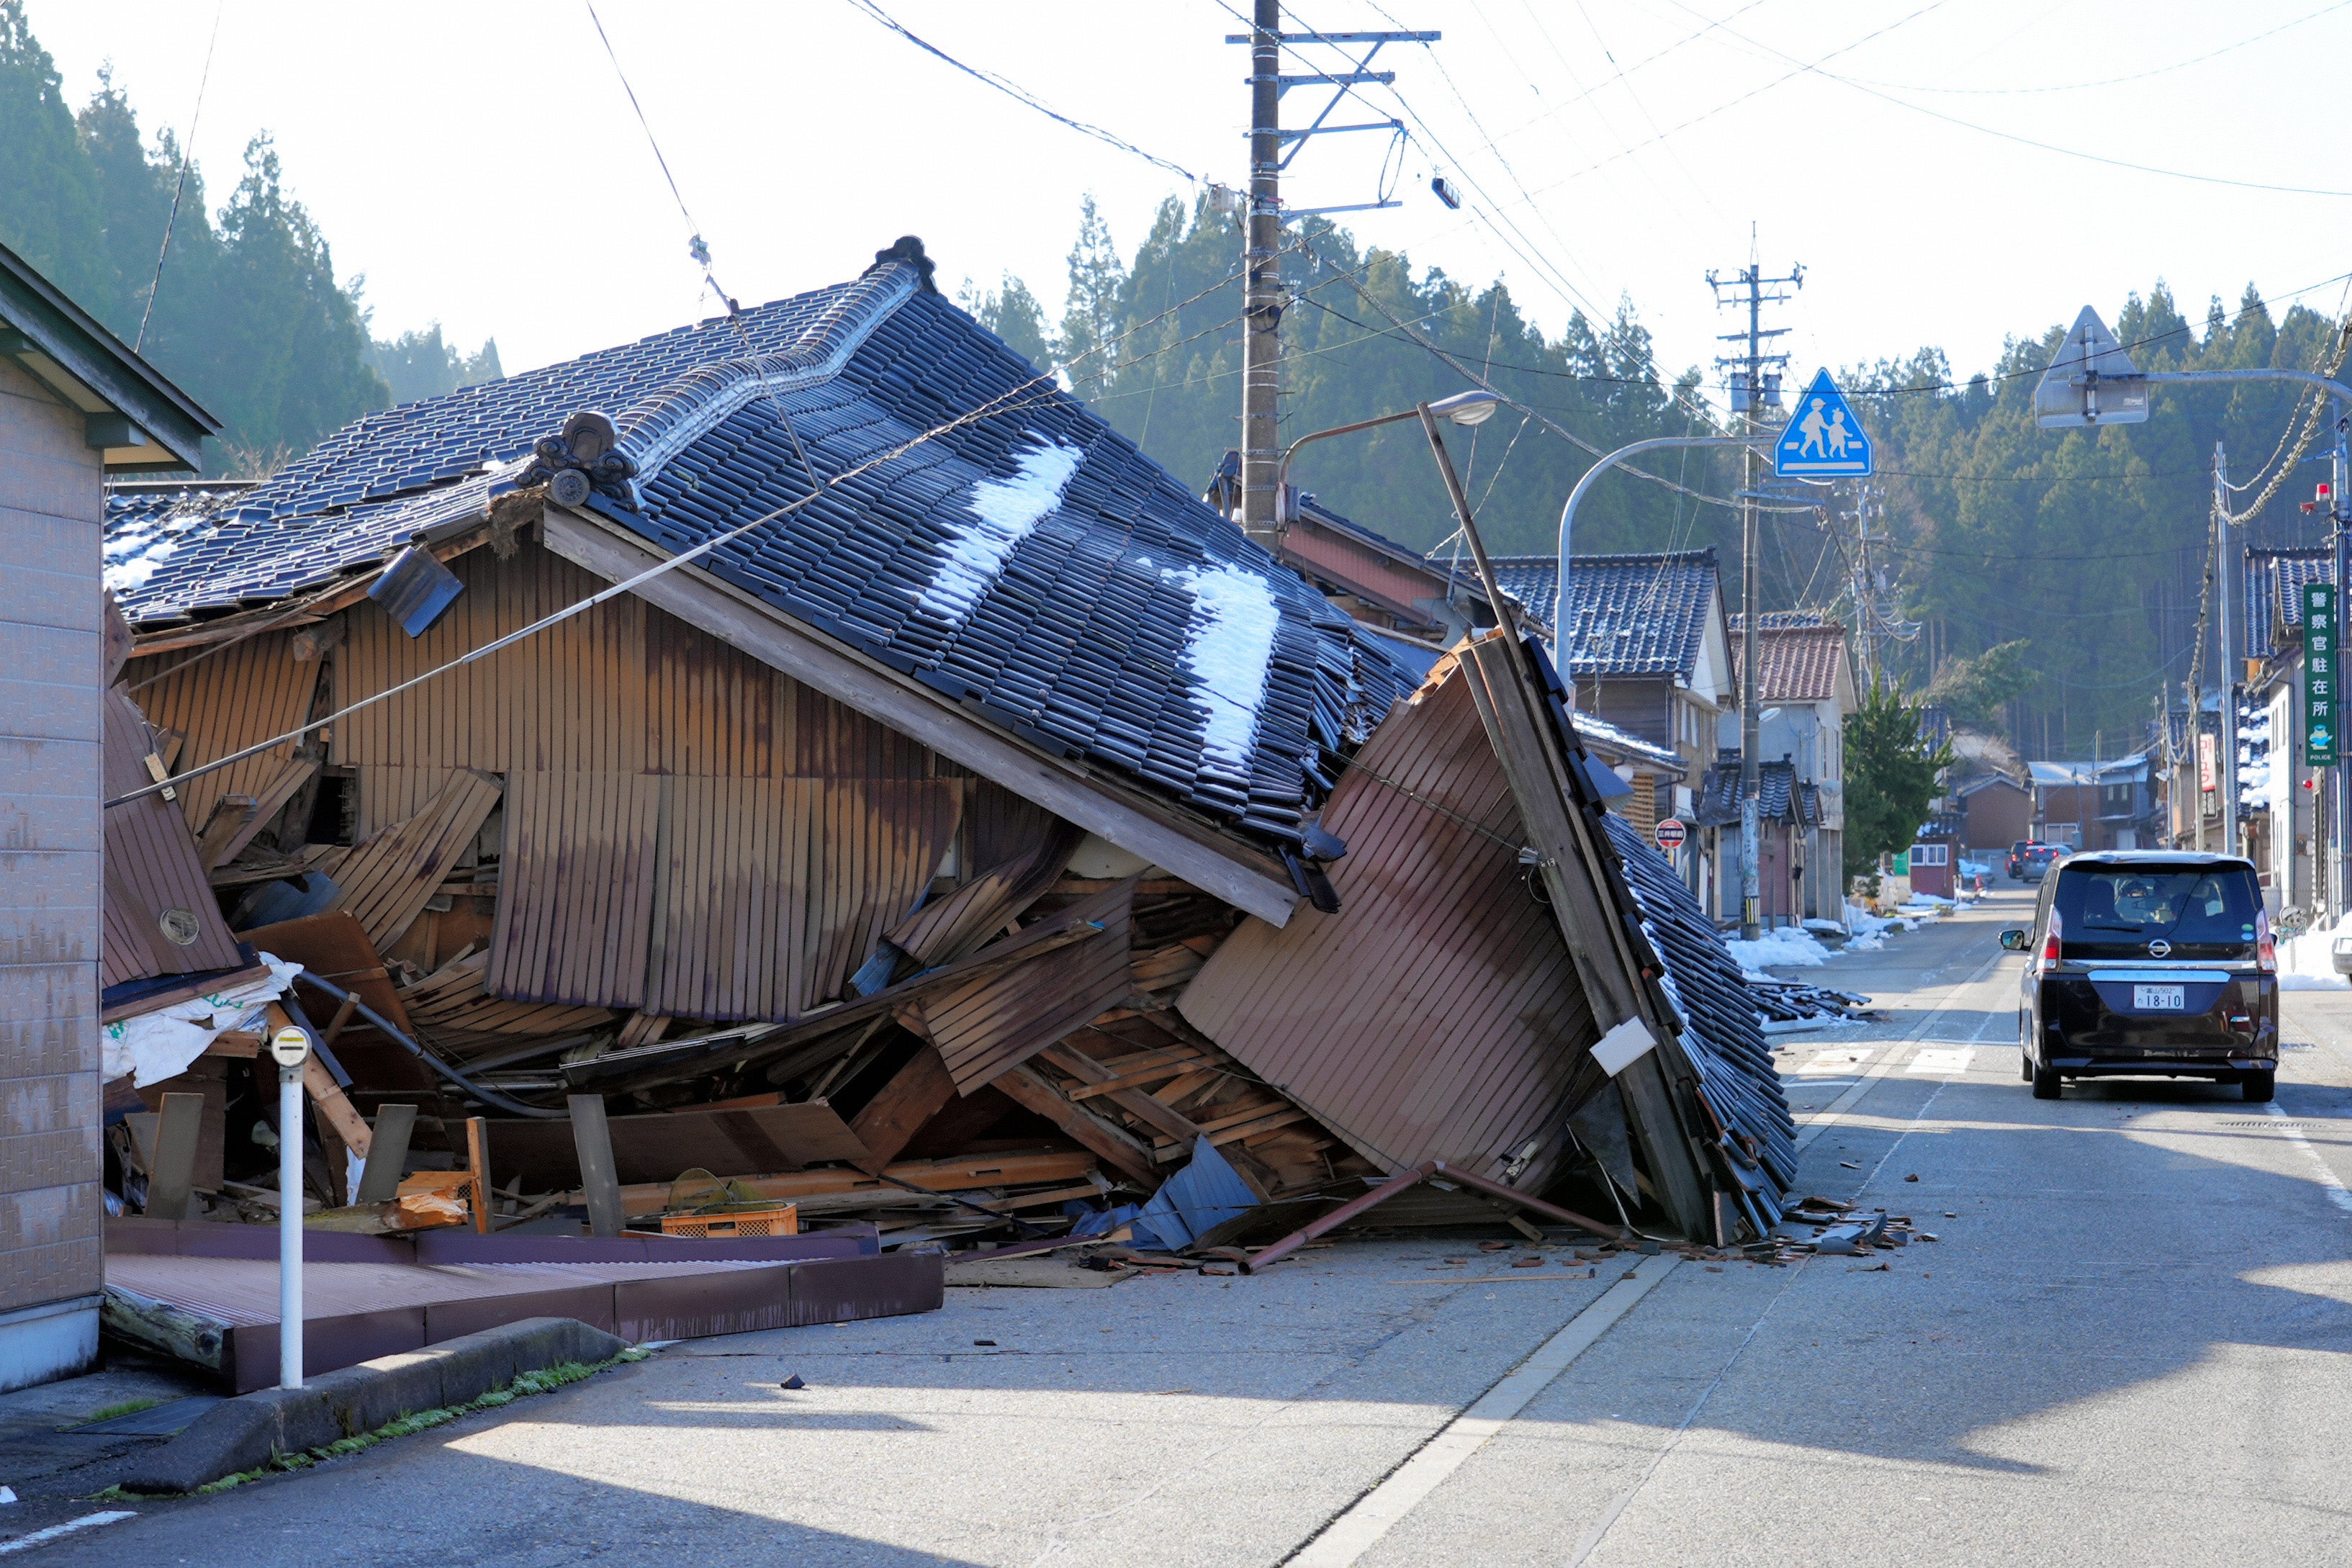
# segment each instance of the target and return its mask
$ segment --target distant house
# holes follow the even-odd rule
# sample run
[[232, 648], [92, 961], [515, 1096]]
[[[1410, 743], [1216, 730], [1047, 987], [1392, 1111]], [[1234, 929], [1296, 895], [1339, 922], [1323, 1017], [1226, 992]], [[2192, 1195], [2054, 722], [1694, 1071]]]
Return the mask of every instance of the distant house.
[[[105, 476], [198, 467], [201, 439], [220, 425], [12, 252], [0, 247], [0, 1076], [7, 1079], [0, 1106], [0, 1392], [83, 1371], [96, 1361], [103, 1269], [100, 1085], [101, 950], [101, 892], [105, 862], [101, 780], [113, 735], [103, 719], [108, 672], [127, 649], [127, 637], [109, 651], [101, 580]], [[197, 941], [194, 915], [185, 915], [191, 945]], [[152, 926], [128, 940], [156, 941]]]
[[2015, 842], [2033, 837], [2034, 795], [2030, 789], [2005, 775], [1994, 773], [1969, 782], [1956, 791], [1962, 827], [1961, 842], [1970, 849], [2006, 852]]
[[[1805, 846], [1815, 841], [1822, 822], [1822, 794], [1818, 785], [1801, 778], [1792, 761], [1780, 760], [1759, 764], [1759, 919], [1768, 929], [1811, 917], [1826, 903], [1828, 918], [1841, 918], [1842, 898], [1819, 899], [1809, 886]], [[1720, 921], [1740, 918], [1743, 897], [1737, 848], [1742, 823], [1740, 760], [1737, 750], [1727, 749], [1703, 779], [1696, 816], [1720, 847], [1711, 862], [1713, 884], [1701, 889], [1702, 898]]]
[[[1759, 730], [1760, 756], [1790, 763], [1798, 781], [1812, 788], [1813, 817], [1790, 847], [1792, 883], [1798, 889], [1793, 907], [1801, 918], [1842, 919], [1845, 884], [1843, 723], [1860, 708], [1846, 627], [1823, 611], [1767, 613], [1759, 623]], [[1736, 691], [1745, 691], [1743, 616], [1730, 617], [1729, 637]], [[1718, 721], [1722, 745], [1738, 746], [1738, 717], [1733, 713]]]
[[2148, 847], [2161, 825], [2152, 794], [2153, 770], [2145, 752], [2120, 758], [2096, 762], [2032, 762], [2028, 764], [2034, 798], [2033, 837], [2083, 850]]

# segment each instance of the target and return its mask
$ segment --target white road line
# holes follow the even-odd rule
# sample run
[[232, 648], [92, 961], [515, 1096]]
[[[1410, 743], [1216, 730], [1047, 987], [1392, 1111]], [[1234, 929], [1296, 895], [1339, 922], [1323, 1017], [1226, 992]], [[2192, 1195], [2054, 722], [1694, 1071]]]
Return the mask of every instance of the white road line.
[[2273, 1101], [2265, 1106], [2266, 1112], [2284, 1123], [2278, 1129], [2304, 1152], [2315, 1168], [2329, 1200], [2341, 1210], [2352, 1213], [2352, 1192], [2329, 1166], [2300, 1130], [2285, 1120], [2285, 1112]]
[[1645, 1258], [1633, 1272], [1588, 1306], [1389, 1475], [1363, 1495], [1284, 1563], [1293, 1568], [1349, 1568], [1510, 1421], [1682, 1261], [1676, 1255], [1664, 1254]]
[[[2004, 956], [1998, 949], [1971, 975], [1948, 988], [1942, 1000], [1927, 1011], [1907, 1034], [1888, 1044], [1885, 1056], [1864, 1073], [1858, 1082], [1800, 1128], [1795, 1145], [1801, 1152], [1871, 1090], [1876, 1081], [1892, 1072], [1904, 1057], [1904, 1047], [1916, 1045], [1939, 1017], [1952, 1009], [1955, 996], [1985, 980]], [[1995, 1019], [1990, 1016], [1972, 1037], [1979, 1037]]]
[[132, 1510], [108, 1510], [84, 1516], [0, 1543], [0, 1556], [26, 1551], [77, 1531], [138, 1517]]

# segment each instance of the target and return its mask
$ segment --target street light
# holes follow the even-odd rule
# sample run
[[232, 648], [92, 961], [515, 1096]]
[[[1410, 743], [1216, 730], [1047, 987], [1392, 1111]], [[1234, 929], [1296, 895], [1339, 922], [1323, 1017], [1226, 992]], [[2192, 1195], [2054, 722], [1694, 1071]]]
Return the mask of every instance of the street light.
[[1769, 446], [1780, 433], [1776, 429], [1733, 437], [1672, 437], [1650, 438], [1631, 443], [1600, 458], [1578, 481], [1563, 507], [1559, 532], [1559, 561], [1553, 626], [1557, 663], [1564, 671], [1569, 658], [1571, 528], [1576, 510], [1596, 480], [1623, 460], [1654, 449]]
[[1297, 503], [1286, 479], [1292, 458], [1300, 447], [1316, 441], [1420, 417], [1424, 407], [1430, 415], [1444, 418], [1460, 426], [1473, 427], [1490, 418], [1503, 401], [1496, 393], [1474, 388], [1410, 409], [1308, 434], [1290, 443], [1282, 453], [1276, 471], [1276, 525], [1283, 528], [1297, 521]]

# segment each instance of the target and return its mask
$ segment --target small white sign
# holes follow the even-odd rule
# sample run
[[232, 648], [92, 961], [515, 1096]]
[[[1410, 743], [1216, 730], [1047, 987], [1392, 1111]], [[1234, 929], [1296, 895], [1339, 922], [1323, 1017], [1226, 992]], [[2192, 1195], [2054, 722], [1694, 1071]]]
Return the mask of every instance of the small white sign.
[[291, 1069], [301, 1067], [309, 1057], [311, 1048], [308, 1035], [299, 1027], [289, 1026], [274, 1032], [269, 1043], [270, 1053], [280, 1067]]
[[1638, 1017], [1627, 1019], [1607, 1032], [1591, 1048], [1591, 1055], [1612, 1079], [1656, 1045], [1655, 1038]]

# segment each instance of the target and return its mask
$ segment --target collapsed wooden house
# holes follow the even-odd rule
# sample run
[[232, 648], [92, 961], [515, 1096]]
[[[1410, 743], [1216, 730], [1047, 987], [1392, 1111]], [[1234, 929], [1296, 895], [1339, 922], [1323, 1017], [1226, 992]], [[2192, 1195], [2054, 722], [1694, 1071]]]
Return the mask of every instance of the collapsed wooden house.
[[[122, 676], [236, 939], [324, 981], [297, 987], [366, 1117], [416, 1107], [409, 1164], [464, 1163], [463, 1122], [482, 1116], [505, 1210], [537, 1212], [583, 1182], [560, 1120], [576, 1094], [604, 1097], [626, 1208], [654, 1213], [689, 1168], [825, 1215], [877, 1220], [886, 1244], [1063, 1232], [1216, 1151], [1270, 1214], [1305, 1215], [1431, 1158], [1525, 1192], [1575, 1188], [1587, 1205], [1711, 1241], [1770, 1223], [1790, 1141], [1752, 1014], [1691, 1004], [1738, 977], [1673, 877], [1628, 882], [1625, 856], [1653, 853], [1606, 818], [1561, 694], [1536, 647], [1497, 631], [1464, 644], [1417, 688], [1349, 619], [932, 289], [919, 242], [902, 241], [851, 282], [355, 422], [273, 479], [247, 487], [118, 487], [110, 520], [108, 580], [137, 636]], [[231, 1150], [266, 1103], [228, 1094], [212, 1110]], [[353, 1197], [322, 1121], [320, 1201]], [[332, 715], [303, 736], [206, 768]]]

